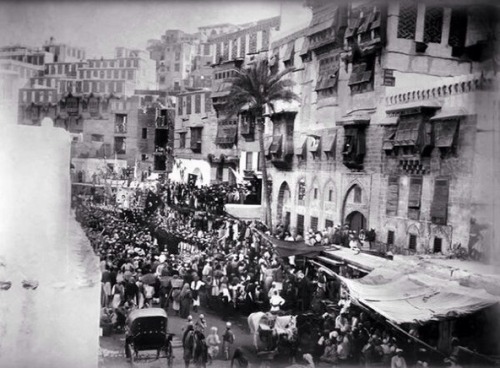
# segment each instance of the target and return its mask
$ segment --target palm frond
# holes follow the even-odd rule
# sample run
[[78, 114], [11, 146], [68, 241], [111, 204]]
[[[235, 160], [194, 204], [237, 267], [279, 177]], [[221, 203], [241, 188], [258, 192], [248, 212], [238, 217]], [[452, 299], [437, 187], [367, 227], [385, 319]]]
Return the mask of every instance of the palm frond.
[[266, 59], [255, 62], [249, 68], [238, 71], [236, 75], [229, 80], [231, 84], [231, 92], [227, 103], [224, 110], [226, 116], [226, 120], [238, 114], [245, 107], [246, 112], [256, 117], [262, 116], [265, 104], [273, 108], [275, 102], [281, 100], [288, 102], [295, 100], [299, 100], [299, 96], [292, 91], [291, 89], [295, 83], [290, 79], [284, 77], [296, 70], [292, 68], [287, 69], [275, 74], [271, 73]]

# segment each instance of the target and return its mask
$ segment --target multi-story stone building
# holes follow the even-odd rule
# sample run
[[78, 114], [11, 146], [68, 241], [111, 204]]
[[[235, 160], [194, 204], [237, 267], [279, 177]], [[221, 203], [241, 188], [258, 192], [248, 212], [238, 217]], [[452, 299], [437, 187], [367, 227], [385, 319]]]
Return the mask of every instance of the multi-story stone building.
[[293, 65], [297, 70], [292, 75], [301, 99], [300, 107], [288, 106], [282, 112], [271, 115], [267, 133], [270, 138], [267, 154], [273, 185], [273, 212], [277, 220], [287, 223], [298, 233], [347, 223], [355, 230], [374, 228], [380, 241], [398, 246], [408, 252], [449, 252], [456, 242], [466, 247], [479, 222], [492, 228], [492, 206], [488, 223], [485, 218], [484, 187], [491, 179], [473, 186], [474, 179], [491, 171], [493, 167], [481, 171], [493, 162], [485, 160], [493, 145], [481, 133], [492, 128], [493, 111], [496, 112], [491, 90], [494, 60], [489, 52], [493, 47], [491, 35], [495, 34], [494, 9], [483, 6], [445, 7], [408, 3], [339, 5], [312, 1], [313, 19], [306, 30], [273, 42], [272, 63], [278, 62], [280, 69]]
[[215, 111], [213, 108], [211, 98], [211, 91], [207, 89], [201, 89], [199, 90], [189, 91], [178, 94], [177, 99], [177, 112], [175, 120], [175, 133], [174, 142], [175, 161], [171, 178], [176, 181], [187, 181], [190, 175], [196, 176], [195, 181], [196, 185], [210, 185], [220, 173], [217, 167], [210, 164], [210, 162], [216, 159], [220, 161], [220, 157], [212, 157], [216, 149], [215, 145], [215, 141], [217, 130], [217, 121]]
[[43, 50], [53, 55], [53, 62], [75, 62], [80, 61], [86, 59], [86, 52], [84, 48], [79, 47], [75, 47], [67, 44], [61, 43], [56, 43], [54, 38], [52, 36], [43, 46]]
[[188, 82], [188, 75], [193, 69], [193, 65], [199, 42], [199, 36], [188, 34], [179, 30], [167, 30], [160, 40], [149, 40], [148, 47], [152, 59], [156, 61], [157, 73], [157, 78], [160, 90], [166, 90], [170, 92], [180, 92]]
[[171, 161], [167, 159], [172, 151], [167, 137], [173, 133], [173, 116], [164, 92], [156, 91], [155, 61], [149, 59], [144, 51], [116, 48], [115, 59], [94, 59], [71, 62], [51, 62], [44, 65], [44, 74], [30, 78], [29, 84], [19, 90], [19, 120], [20, 124], [38, 125], [45, 116], [51, 117], [57, 127], [62, 127], [73, 133], [72, 162], [80, 181], [93, 181], [102, 169], [113, 166], [119, 175], [123, 169], [135, 168], [136, 173], [157, 171], [164, 172], [171, 167]]
[[21, 45], [17, 45], [13, 46], [6, 46], [0, 48], [0, 59], [4, 59], [13, 60], [24, 63], [41, 66], [48, 62], [53, 62], [55, 57], [54, 53], [48, 51]]
[[265, 57], [269, 51], [272, 34], [279, 29], [280, 17], [278, 16], [250, 24], [245, 28], [235, 32], [212, 38], [215, 50], [215, 58], [213, 66], [213, 88], [212, 99], [218, 118], [217, 129], [215, 157], [221, 156], [225, 158], [222, 164], [222, 176], [219, 175], [218, 180], [233, 182], [240, 181], [245, 177], [261, 180], [259, 148], [256, 136], [255, 122], [251, 121], [244, 113], [237, 116], [228, 116], [225, 106], [229, 98], [231, 86], [230, 79], [236, 75], [237, 71], [259, 57]]
[[[34, 48], [19, 45], [15, 46], [8, 46], [0, 48], [0, 70], [11, 71], [18, 75], [15, 84], [14, 89], [18, 89], [24, 86], [30, 78], [43, 75], [44, 67], [44, 63], [53, 62], [54, 54]], [[3, 73], [6, 75], [10, 73]]]
[[[280, 16], [245, 25], [246, 27], [231, 33], [215, 35], [210, 32], [210, 49], [207, 54], [212, 55], [211, 68], [211, 90], [186, 91], [178, 96], [178, 113], [176, 119], [175, 154], [178, 159], [177, 164], [173, 169], [172, 179], [187, 181], [189, 173], [203, 178], [202, 184], [217, 182], [233, 182], [242, 181], [244, 177], [257, 183], [261, 178], [259, 162], [258, 144], [254, 124], [243, 115], [228, 117], [224, 107], [230, 92], [230, 80], [240, 68], [260, 55], [265, 57], [270, 46], [270, 35], [276, 31], [280, 23]], [[192, 143], [191, 135], [193, 131], [191, 124], [195, 124], [195, 132], [202, 123], [203, 145], [201, 153], [193, 152], [188, 144]], [[206, 106], [211, 106], [198, 115], [194, 112], [196, 95], [200, 95]], [[201, 120], [201, 114], [205, 119]], [[239, 129], [240, 124], [243, 128]]]

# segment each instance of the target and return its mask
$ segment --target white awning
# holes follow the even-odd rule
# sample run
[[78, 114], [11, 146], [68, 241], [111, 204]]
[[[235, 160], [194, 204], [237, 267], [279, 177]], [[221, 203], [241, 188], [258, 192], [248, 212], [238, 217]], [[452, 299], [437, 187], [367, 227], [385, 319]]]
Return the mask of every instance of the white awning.
[[421, 272], [399, 272], [393, 269], [377, 269], [361, 279], [353, 279], [341, 278], [348, 288], [352, 299], [363, 304], [396, 324], [409, 323], [420, 323], [435, 320], [442, 320], [470, 314], [499, 302], [499, 298], [492, 295], [483, 290], [460, 286], [457, 282], [435, 278]]
[[327, 274], [327, 275], [335, 277], [338, 275], [333, 271], [329, 269], [320, 263], [317, 262], [309, 259], [308, 261], [312, 264], [318, 267], [320, 267], [318, 268]]

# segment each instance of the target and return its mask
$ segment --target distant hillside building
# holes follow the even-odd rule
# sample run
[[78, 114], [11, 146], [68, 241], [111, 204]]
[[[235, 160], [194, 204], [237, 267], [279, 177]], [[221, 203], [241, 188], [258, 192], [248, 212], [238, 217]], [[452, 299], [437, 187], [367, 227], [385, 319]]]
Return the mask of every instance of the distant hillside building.
[[53, 119], [57, 127], [61, 127], [73, 133], [72, 155], [73, 165], [80, 174], [76, 180], [88, 182], [93, 180], [94, 173], [85, 173], [83, 168], [94, 167], [89, 161], [106, 162], [112, 166], [119, 166], [125, 169], [136, 168], [136, 173], [157, 171], [164, 172], [171, 166], [168, 156], [171, 151], [168, 139], [169, 132], [164, 132], [171, 125], [170, 135], [173, 133], [173, 116], [168, 108], [170, 103], [163, 92], [156, 91], [156, 79], [155, 62], [148, 58], [148, 52], [120, 47], [115, 49], [115, 59], [95, 59], [71, 61], [47, 62], [43, 67], [43, 74], [30, 78], [28, 84], [19, 90], [19, 123], [29, 125], [39, 125], [42, 119], [47, 116]]

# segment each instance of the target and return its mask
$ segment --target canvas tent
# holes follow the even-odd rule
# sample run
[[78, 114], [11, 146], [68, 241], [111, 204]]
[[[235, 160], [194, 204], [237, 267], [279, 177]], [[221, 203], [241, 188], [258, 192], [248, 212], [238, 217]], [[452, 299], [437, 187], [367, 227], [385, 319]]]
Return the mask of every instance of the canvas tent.
[[389, 320], [397, 324], [410, 323], [421, 323], [457, 317], [475, 312], [499, 302], [499, 298], [490, 294], [484, 290], [461, 286], [455, 281], [439, 279], [420, 272], [401, 272], [395, 269], [386, 268], [374, 270], [361, 279], [353, 279], [341, 278], [349, 290], [351, 299], [355, 302], [363, 304]]
[[280, 257], [298, 256], [298, 255], [302, 256], [311, 257], [315, 256], [322, 252], [326, 248], [322, 246], [311, 246], [307, 245], [304, 241], [285, 241], [268, 236], [258, 229], [254, 229], [261, 237], [270, 242]]

